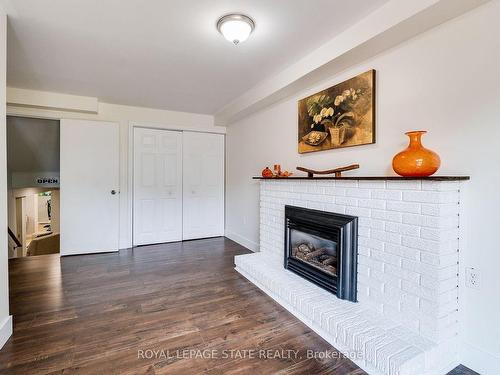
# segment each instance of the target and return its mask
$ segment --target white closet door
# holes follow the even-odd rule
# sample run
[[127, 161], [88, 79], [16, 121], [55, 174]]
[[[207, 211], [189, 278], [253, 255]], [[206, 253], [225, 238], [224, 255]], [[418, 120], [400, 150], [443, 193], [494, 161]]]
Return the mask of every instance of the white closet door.
[[119, 240], [119, 128], [117, 123], [63, 119], [60, 123], [60, 178], [61, 182], [60, 199], [60, 241], [61, 255], [68, 255], [114, 251], [118, 251]]
[[182, 132], [152, 129], [134, 128], [134, 173], [133, 242], [135, 246], [149, 244], [177, 241], [182, 240]]
[[183, 240], [219, 236], [224, 236], [224, 135], [190, 132], [183, 132], [183, 139]]

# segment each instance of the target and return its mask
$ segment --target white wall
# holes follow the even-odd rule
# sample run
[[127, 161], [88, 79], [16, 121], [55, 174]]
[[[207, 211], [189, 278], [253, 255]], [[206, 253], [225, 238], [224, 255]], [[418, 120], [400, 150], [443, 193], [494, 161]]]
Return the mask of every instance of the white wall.
[[12, 333], [12, 321], [9, 315], [8, 275], [8, 252], [7, 247], [8, 241], [6, 227], [7, 229], [7, 181], [6, 158], [6, 112], [5, 108], [6, 96], [6, 33], [7, 19], [2, 9], [0, 7], [0, 165], [3, 166], [0, 170], [0, 349]]
[[[497, 213], [500, 206], [500, 171], [498, 167], [500, 160], [499, 142], [500, 138], [500, 49], [498, 45], [500, 1], [494, 0], [489, 3], [348, 70], [319, 85], [230, 125], [227, 129], [227, 163], [226, 234], [256, 251], [259, 240], [259, 183], [250, 179], [266, 167], [279, 162], [284, 169], [294, 170], [298, 165], [320, 169], [356, 163], [361, 164], [361, 169], [349, 175], [392, 175], [391, 161], [394, 154], [406, 146], [407, 140], [404, 131], [415, 129], [424, 129], [430, 132], [424, 139], [424, 144], [438, 152], [442, 159], [441, 175], [450, 174], [471, 175], [468, 191], [469, 203], [464, 220], [468, 221], [466, 250], [461, 254], [461, 270], [466, 266], [476, 267], [481, 273], [481, 288], [477, 290], [464, 288], [461, 303], [463, 329], [461, 335], [464, 346], [462, 358], [463, 363], [484, 374], [500, 373], [500, 323], [500, 300], [497, 289], [500, 258], [497, 235]], [[377, 69], [377, 144], [371, 145], [299, 155], [297, 151], [297, 100], [372, 68]]]
[[[83, 113], [79, 112], [46, 110], [35, 108], [16, 107], [8, 104], [7, 111], [9, 115], [40, 117], [56, 119], [67, 118], [118, 122], [120, 127], [120, 248], [132, 247], [132, 197], [131, 193], [132, 185], [131, 174], [132, 170], [129, 159], [132, 146], [131, 139], [131, 126], [143, 126], [172, 129], [225, 133], [225, 127], [214, 126], [213, 116], [207, 115], [161, 110], [104, 103], [98, 103], [98, 114]], [[50, 98], [51, 106], [59, 108], [64, 106], [64, 101], [58, 102], [61, 98], [59, 94], [44, 93], [45, 99]], [[32, 91], [26, 96], [26, 100], [37, 102]]]

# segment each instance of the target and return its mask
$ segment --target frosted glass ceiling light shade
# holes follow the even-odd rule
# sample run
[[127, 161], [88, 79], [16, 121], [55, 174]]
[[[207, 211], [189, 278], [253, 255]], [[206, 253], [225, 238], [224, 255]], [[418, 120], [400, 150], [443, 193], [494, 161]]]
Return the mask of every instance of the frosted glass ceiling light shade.
[[220, 33], [224, 36], [224, 38], [236, 45], [246, 40], [255, 28], [255, 24], [253, 20], [249, 17], [241, 14], [232, 14], [221, 17], [217, 23], [217, 28]]

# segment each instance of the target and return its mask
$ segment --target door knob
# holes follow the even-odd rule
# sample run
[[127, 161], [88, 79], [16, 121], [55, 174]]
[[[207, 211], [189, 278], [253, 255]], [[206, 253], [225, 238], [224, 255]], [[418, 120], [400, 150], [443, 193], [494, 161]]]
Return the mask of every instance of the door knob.
[[114, 190], [111, 190], [111, 194], [114, 195], [117, 193], [116, 190], [112, 189]]

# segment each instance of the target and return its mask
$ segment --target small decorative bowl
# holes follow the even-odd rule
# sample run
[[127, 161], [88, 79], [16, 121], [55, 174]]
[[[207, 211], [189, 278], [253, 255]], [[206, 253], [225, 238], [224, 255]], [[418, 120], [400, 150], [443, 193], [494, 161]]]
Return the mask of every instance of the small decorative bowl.
[[316, 131], [312, 131], [302, 137], [302, 140], [307, 144], [312, 146], [316, 146], [322, 144], [320, 143], [324, 142], [328, 135], [328, 133], [326, 132]]

